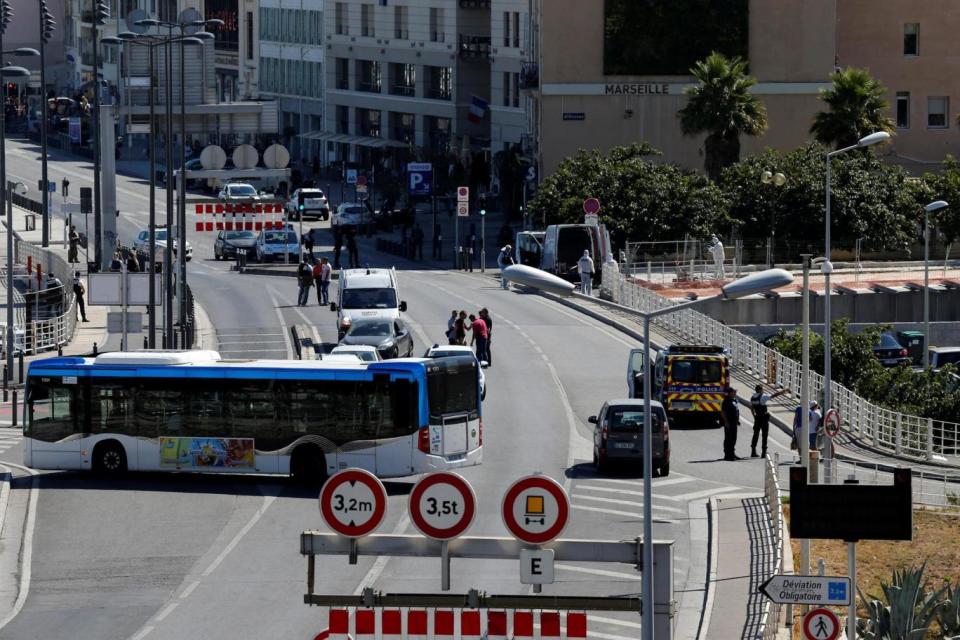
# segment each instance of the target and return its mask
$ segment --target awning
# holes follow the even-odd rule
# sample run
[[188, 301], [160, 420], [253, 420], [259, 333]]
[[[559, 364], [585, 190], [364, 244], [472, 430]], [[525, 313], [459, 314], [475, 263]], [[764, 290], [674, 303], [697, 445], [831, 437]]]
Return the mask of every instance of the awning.
[[314, 131], [297, 135], [302, 139], [322, 141], [355, 145], [381, 149], [389, 147], [396, 148], [407, 148], [409, 145], [407, 143], [375, 137], [361, 136], [337, 133], [328, 131]]

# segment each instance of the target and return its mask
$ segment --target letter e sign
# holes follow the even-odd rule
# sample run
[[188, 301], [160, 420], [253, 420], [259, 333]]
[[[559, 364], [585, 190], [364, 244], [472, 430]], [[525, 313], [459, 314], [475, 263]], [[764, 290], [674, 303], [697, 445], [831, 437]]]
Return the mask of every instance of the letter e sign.
[[520, 554], [520, 577], [521, 584], [552, 584], [554, 580], [554, 551], [550, 549], [521, 549]]

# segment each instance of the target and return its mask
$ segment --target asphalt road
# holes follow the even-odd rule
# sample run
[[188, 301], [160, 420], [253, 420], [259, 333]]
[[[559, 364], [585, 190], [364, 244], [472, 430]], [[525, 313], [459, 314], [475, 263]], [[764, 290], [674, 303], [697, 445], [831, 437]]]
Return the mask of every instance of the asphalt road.
[[[143, 474], [112, 482], [73, 473], [41, 473], [32, 528], [27, 498], [29, 479], [19, 470], [7, 523], [26, 521], [23, 534], [31, 554], [29, 591], [21, 607], [0, 631], [0, 638], [88, 638], [127, 640], [179, 638], [311, 638], [326, 626], [324, 611], [302, 605], [307, 563], [298, 553], [300, 531], [323, 528], [314, 492], [298, 489], [281, 478]], [[593, 473], [587, 416], [595, 414], [604, 400], [625, 395], [626, 352], [634, 340], [535, 295], [502, 291], [490, 276], [439, 271], [403, 271], [399, 278], [418, 352], [442, 338], [450, 308], [489, 308], [494, 315], [493, 366], [487, 373], [488, 396], [484, 406], [484, 464], [464, 471], [479, 496], [479, 512], [470, 535], [506, 535], [498, 513], [505, 488], [519, 476], [538, 471], [560, 480], [571, 494], [574, 510], [564, 538], [631, 539], [641, 534], [641, 481], [633, 474], [599, 478]], [[721, 462], [721, 431], [674, 429], [671, 476], [655, 480], [654, 537], [675, 540], [675, 587], [681, 608], [678, 638], [695, 632], [706, 568], [704, 501], [708, 496], [759, 488], [763, 477], [761, 461]], [[294, 279], [235, 274], [212, 258], [212, 236], [194, 235], [188, 279], [216, 328], [222, 351], [232, 356], [289, 357], [288, 326], [297, 323], [315, 324], [326, 339], [335, 339], [335, 314], [317, 305], [297, 308]], [[361, 558], [355, 567], [339, 556], [318, 561], [318, 593], [350, 594], [368, 585], [384, 591], [439, 591], [439, 560]], [[639, 574], [631, 565], [559, 565], [557, 583], [544, 587], [544, 593], [569, 594], [639, 593]], [[457, 561], [453, 563], [452, 592], [478, 587], [490, 593], [522, 593], [516, 562]], [[121, 239], [127, 243], [146, 222], [146, 187], [141, 180], [118, 178]], [[590, 638], [613, 640], [639, 635], [639, 615], [601, 614], [590, 619]], [[391, 497], [383, 532], [414, 532], [404, 511], [413, 478], [387, 482]], [[8, 141], [14, 173], [35, 183], [40, 168], [30, 147]], [[50, 177], [69, 176], [72, 191], [83, 184], [86, 162], [52, 162]], [[20, 463], [22, 454], [15, 431], [0, 429], [0, 462]], [[772, 450], [788, 454], [785, 438], [773, 433]], [[742, 429], [739, 454], [748, 452], [749, 428]], [[372, 255], [370, 264], [390, 265], [389, 257]], [[0, 581], [17, 578], [0, 566]], [[0, 594], [9, 594], [9, 585], [0, 583]]]

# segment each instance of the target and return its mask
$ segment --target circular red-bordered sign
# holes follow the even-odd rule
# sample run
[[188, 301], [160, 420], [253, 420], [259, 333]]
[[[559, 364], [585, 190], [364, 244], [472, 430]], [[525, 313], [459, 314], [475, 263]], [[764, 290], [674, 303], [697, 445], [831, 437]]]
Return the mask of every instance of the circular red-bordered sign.
[[808, 612], [803, 619], [803, 629], [804, 637], [810, 640], [836, 640], [840, 634], [841, 628], [840, 620], [830, 609], [824, 608], [815, 608]]
[[471, 525], [476, 515], [476, 497], [471, 485], [459, 475], [451, 472], [436, 472], [427, 475], [417, 482], [410, 494], [408, 503], [409, 513], [413, 524], [423, 535], [436, 540], [451, 540], [463, 534]]
[[596, 214], [600, 212], [601, 206], [599, 199], [592, 197], [586, 198], [583, 202], [583, 210], [585, 214]]
[[368, 181], [366, 176], [361, 174], [357, 176], [357, 180], [356, 184], [360, 186], [366, 186]]
[[370, 472], [360, 469], [348, 469], [332, 475], [322, 487], [319, 500], [321, 514], [326, 524], [335, 532], [346, 537], [357, 538], [367, 535], [377, 529], [385, 518], [387, 498], [386, 490], [380, 480]]
[[541, 475], [531, 475], [520, 479], [510, 486], [504, 496], [501, 510], [503, 522], [510, 533], [519, 540], [531, 544], [544, 544], [557, 538], [564, 529], [569, 519], [570, 503], [567, 493], [559, 483], [548, 477]]
[[839, 434], [841, 427], [841, 420], [839, 411], [834, 408], [830, 408], [824, 417], [824, 429], [826, 434], [831, 438], [835, 437]]

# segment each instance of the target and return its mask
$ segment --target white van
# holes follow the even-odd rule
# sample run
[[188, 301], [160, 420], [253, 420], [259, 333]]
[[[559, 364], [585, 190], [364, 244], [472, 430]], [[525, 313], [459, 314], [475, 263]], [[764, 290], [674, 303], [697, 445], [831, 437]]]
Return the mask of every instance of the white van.
[[399, 318], [401, 313], [407, 310], [407, 302], [399, 300], [396, 272], [394, 268], [387, 269], [364, 268], [340, 270], [337, 302], [330, 303], [330, 310], [338, 313], [337, 322], [338, 340], [342, 338], [355, 320], [372, 318], [393, 320]]

